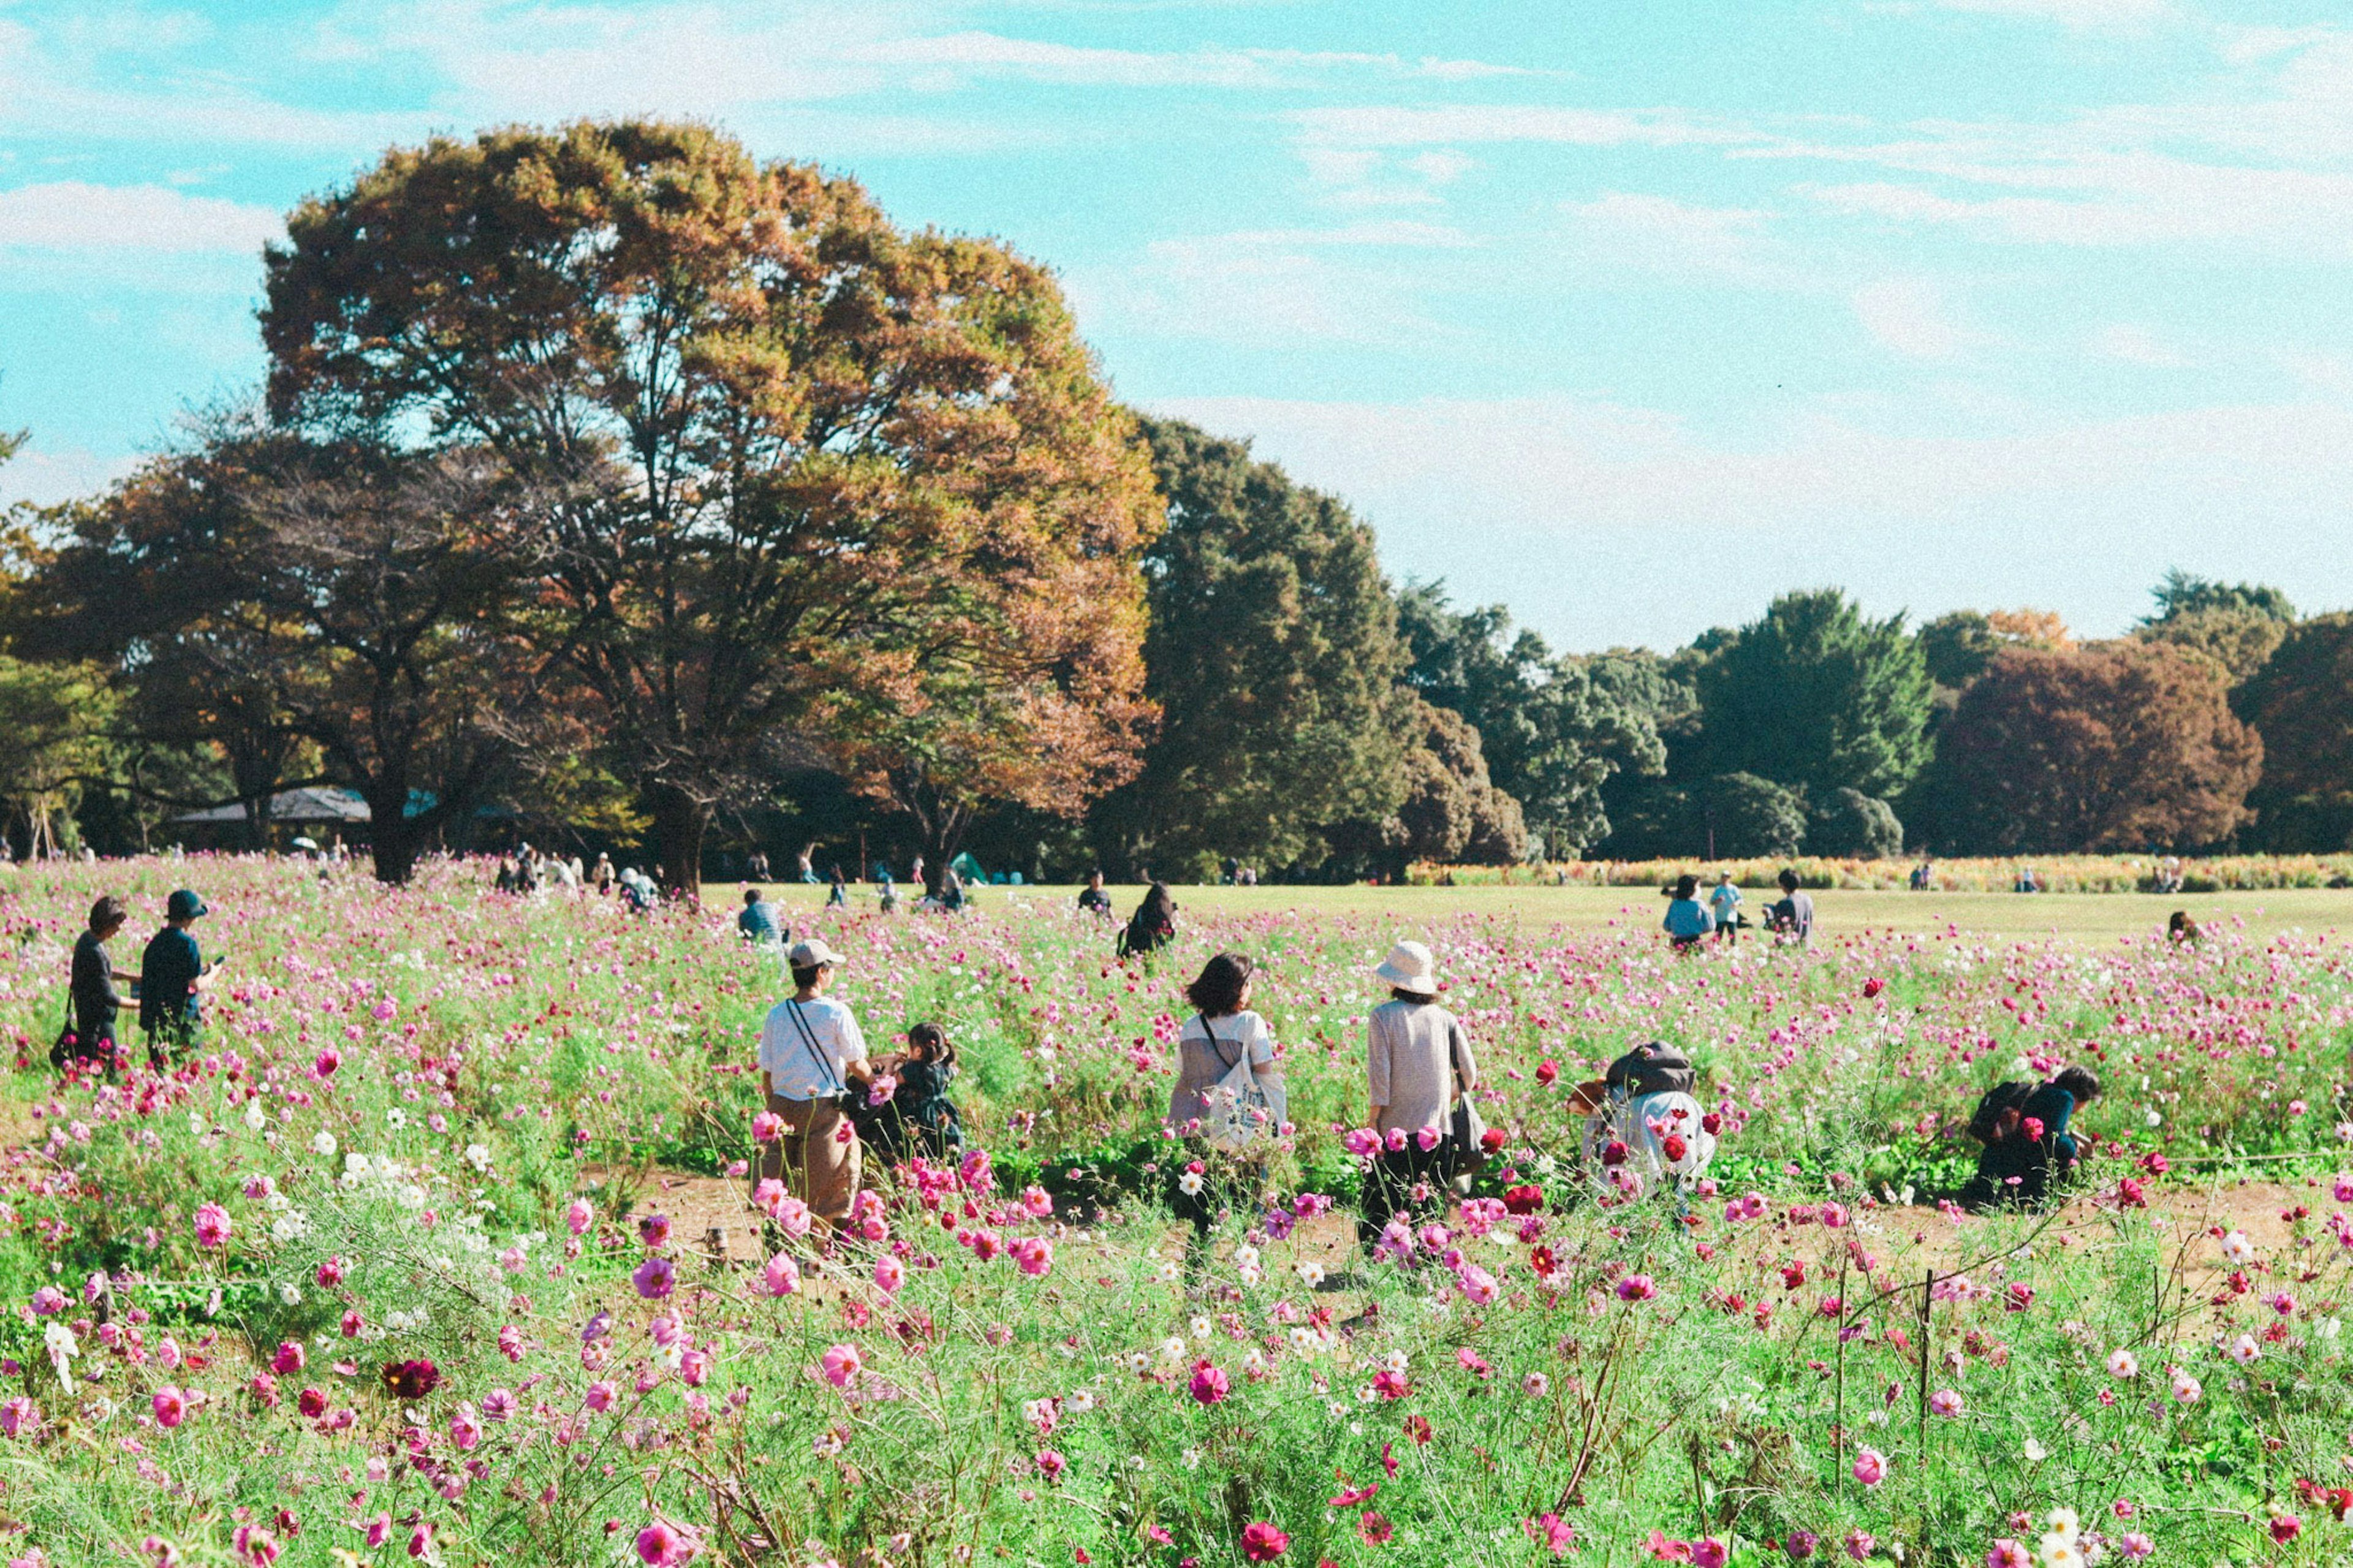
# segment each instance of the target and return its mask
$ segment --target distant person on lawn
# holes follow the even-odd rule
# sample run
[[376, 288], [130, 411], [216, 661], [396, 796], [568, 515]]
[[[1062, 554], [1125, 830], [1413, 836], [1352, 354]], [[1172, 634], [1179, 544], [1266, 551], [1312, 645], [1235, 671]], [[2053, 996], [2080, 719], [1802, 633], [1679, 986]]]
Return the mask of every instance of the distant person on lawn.
[[1697, 878], [1688, 874], [1679, 877], [1669, 892], [1671, 900], [1662, 924], [1676, 952], [1686, 953], [1695, 951], [1701, 942], [1715, 928], [1715, 919], [1698, 900]]
[[183, 888], [168, 895], [166, 925], [153, 937], [143, 952], [140, 979], [140, 1023], [146, 1037], [151, 1065], [161, 1071], [169, 1057], [185, 1052], [201, 1027], [202, 994], [211, 988], [220, 960], [207, 967], [191, 928], [210, 910], [195, 891]]
[[1105, 888], [1104, 873], [1098, 868], [1090, 873], [1086, 887], [1078, 894], [1077, 904], [1080, 910], [1103, 918], [1112, 917], [1113, 910], [1111, 899]]
[[1785, 868], [1776, 879], [1784, 896], [1767, 910], [1767, 927], [1784, 942], [1809, 945], [1815, 917], [1815, 906], [1810, 895], [1802, 890], [1794, 869]]
[[1720, 873], [1716, 885], [1710, 892], [1708, 901], [1715, 922], [1717, 942], [1726, 945], [1736, 945], [1740, 918], [1737, 911], [1744, 896], [1734, 884], [1731, 872], [1727, 869]]
[[847, 1112], [848, 1097], [868, 1085], [874, 1073], [856, 1016], [846, 1005], [825, 994], [841, 958], [819, 939], [797, 943], [786, 955], [797, 993], [772, 1009], [763, 1027], [757, 1056], [765, 1108], [784, 1121], [779, 1142], [763, 1149], [761, 1177], [778, 1179], [818, 1217], [839, 1230], [847, 1224], [860, 1178], [860, 1143]]
[[763, 890], [757, 888], [746, 888], [744, 897], [744, 906], [736, 918], [739, 932], [745, 940], [756, 942], [781, 942], [783, 932], [775, 905], [765, 900]]
[[1176, 933], [1175, 918], [1178, 908], [1165, 883], [1153, 881], [1122, 933], [1117, 943], [1117, 956], [1123, 958], [1148, 956], [1173, 941]]

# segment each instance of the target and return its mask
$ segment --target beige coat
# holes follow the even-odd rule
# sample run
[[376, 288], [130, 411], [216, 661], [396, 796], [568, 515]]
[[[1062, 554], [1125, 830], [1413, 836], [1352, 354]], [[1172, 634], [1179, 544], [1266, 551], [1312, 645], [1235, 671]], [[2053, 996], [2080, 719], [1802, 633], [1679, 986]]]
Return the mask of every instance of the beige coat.
[[1383, 1107], [1376, 1130], [1385, 1133], [1393, 1129], [1413, 1133], [1427, 1126], [1445, 1131], [1451, 1124], [1450, 1111], [1460, 1090], [1477, 1086], [1475, 1060], [1457, 1018], [1437, 1003], [1409, 1003], [1395, 999], [1371, 1013], [1367, 1069], [1369, 1103]]

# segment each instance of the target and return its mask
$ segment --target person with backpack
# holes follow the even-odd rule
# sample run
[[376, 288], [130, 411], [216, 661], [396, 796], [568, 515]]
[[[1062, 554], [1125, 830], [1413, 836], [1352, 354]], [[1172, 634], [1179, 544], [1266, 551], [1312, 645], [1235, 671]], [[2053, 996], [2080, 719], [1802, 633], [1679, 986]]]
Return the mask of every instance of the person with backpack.
[[2073, 1113], [2098, 1098], [2101, 1087], [2095, 1075], [2082, 1067], [2070, 1067], [2040, 1085], [2012, 1079], [1997, 1085], [1983, 1096], [1967, 1129], [1983, 1145], [1976, 1175], [1963, 1190], [1959, 1202], [1972, 1211], [2005, 1206], [2035, 1207], [2044, 1203], [2074, 1170], [2080, 1147], [2069, 1126]]
[[766, 1110], [783, 1120], [782, 1136], [763, 1150], [760, 1177], [780, 1181], [820, 1219], [838, 1229], [847, 1225], [861, 1173], [860, 1143], [849, 1116], [850, 1105], [875, 1076], [856, 1016], [846, 1005], [825, 994], [842, 959], [822, 941], [815, 938], [793, 945], [786, 957], [797, 991], [771, 1010], [764, 1025], [756, 1057]]
[[1366, 1077], [1370, 1127], [1383, 1141], [1363, 1185], [1357, 1226], [1358, 1243], [1369, 1253], [1393, 1218], [1441, 1207], [1448, 1184], [1465, 1163], [1479, 1156], [1462, 1144], [1473, 1121], [1468, 1099], [1478, 1084], [1476, 1062], [1458, 1018], [1439, 1002], [1434, 955], [1424, 943], [1401, 939], [1373, 973], [1390, 988], [1390, 1000], [1373, 1010], [1368, 1019]]
[[1166, 1125], [1184, 1139], [1187, 1156], [1171, 1178], [1171, 1206], [1195, 1231], [1188, 1256], [1197, 1261], [1221, 1207], [1253, 1196], [1263, 1181], [1269, 1148], [1284, 1125], [1287, 1099], [1271, 1033], [1262, 1016], [1249, 1007], [1256, 964], [1246, 955], [1223, 952], [1211, 958], [1184, 993], [1196, 1014], [1180, 1026], [1177, 1044], [1178, 1077], [1170, 1095]]
[[1662, 1041], [1640, 1045], [1611, 1061], [1600, 1081], [1582, 1086], [1572, 1097], [1572, 1107], [1586, 1113], [1580, 1153], [1583, 1171], [1605, 1190], [1632, 1191], [1625, 1174], [1639, 1177], [1645, 1185], [1665, 1184], [1678, 1189], [1704, 1176], [1717, 1143], [1695, 1096], [1698, 1073], [1683, 1052]]
[[1178, 908], [1165, 883], [1154, 880], [1118, 939], [1115, 954], [1121, 959], [1148, 956], [1173, 941], [1176, 933], [1175, 919]]

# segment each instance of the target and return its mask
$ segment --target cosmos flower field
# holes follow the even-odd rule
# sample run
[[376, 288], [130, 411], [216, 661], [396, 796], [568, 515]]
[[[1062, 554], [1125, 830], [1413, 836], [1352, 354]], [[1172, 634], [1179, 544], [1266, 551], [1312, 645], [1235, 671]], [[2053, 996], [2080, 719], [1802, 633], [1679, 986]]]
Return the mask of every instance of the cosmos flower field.
[[[2340, 1329], [2353, 1283], [2353, 992], [2345, 944], [2327, 936], [2077, 945], [1894, 932], [1672, 959], [1650, 932], [1464, 917], [1402, 932], [1366, 915], [1206, 917], [1150, 967], [1113, 963], [1109, 927], [996, 893], [965, 917], [835, 913], [818, 927], [849, 958], [841, 986], [876, 1046], [930, 1018], [961, 1048], [965, 1157], [905, 1170], [861, 1201], [856, 1234], [826, 1247], [792, 1203], [754, 1196], [755, 1035], [783, 981], [776, 955], [736, 942], [727, 903], [636, 919], [596, 898], [489, 896], [481, 872], [437, 866], [402, 892], [283, 862], [217, 858], [0, 872], [0, 1021], [15, 1048], [0, 1114], [0, 1560], [13, 1563], [765, 1563], [818, 1568], [1781, 1563], [2319, 1564], [2353, 1562], [2353, 1378]], [[1398, 934], [1433, 942], [1488, 1080], [1485, 1114], [1506, 1140], [1470, 1200], [1375, 1262], [1352, 1248], [1368, 968]], [[1295, 1119], [1260, 1201], [1240, 1207], [1193, 1266], [1162, 1202], [1187, 1155], [1160, 1135], [1183, 978], [1220, 947], [1256, 955]], [[60, 1084], [47, 1069], [72, 940], [100, 891], [132, 899], [124, 965], [183, 882], [213, 904], [199, 937], [232, 958], [199, 1052], [174, 1071]], [[1689, 1051], [1722, 1142], [1715, 1170], [1688, 1201], [1584, 1186], [1566, 1092], [1630, 1045], [1654, 1037]], [[2085, 1063], [2109, 1089], [2077, 1121], [2097, 1149], [2076, 1199], [2056, 1215], [1969, 1217], [1939, 1202], [1970, 1169], [1960, 1127], [1985, 1086]], [[735, 1244], [712, 1247], [711, 1205], [733, 1207]]]

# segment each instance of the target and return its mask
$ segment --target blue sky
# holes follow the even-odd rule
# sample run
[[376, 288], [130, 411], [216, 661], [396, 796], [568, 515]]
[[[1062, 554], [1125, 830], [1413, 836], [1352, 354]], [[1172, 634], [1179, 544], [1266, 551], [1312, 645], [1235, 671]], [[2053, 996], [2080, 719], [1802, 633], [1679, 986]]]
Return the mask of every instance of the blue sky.
[[1056, 267], [1122, 395], [1237, 436], [1360, 508], [1395, 574], [1446, 578], [1464, 601], [1501, 601], [1564, 648], [1672, 643], [1755, 615], [1775, 591], [1835, 582], [1879, 613], [2027, 605], [2056, 609], [2087, 636], [2122, 630], [2166, 567], [2278, 583], [2306, 610], [2353, 606], [2353, 27], [2334, 6], [2159, 0], [1746, 0], [1746, 4], [1084, 0], [809, 5], [714, 0], [114, 5], [101, 0], [0, 0], [0, 428], [30, 427], [34, 445], [0, 476], [0, 497], [56, 498], [98, 487], [170, 433], [181, 411], [253, 384], [259, 251], [284, 208], [401, 142], [496, 123], [633, 112], [693, 113], [729, 126], [762, 154], [817, 160], [862, 179], [902, 222], [997, 235]]

